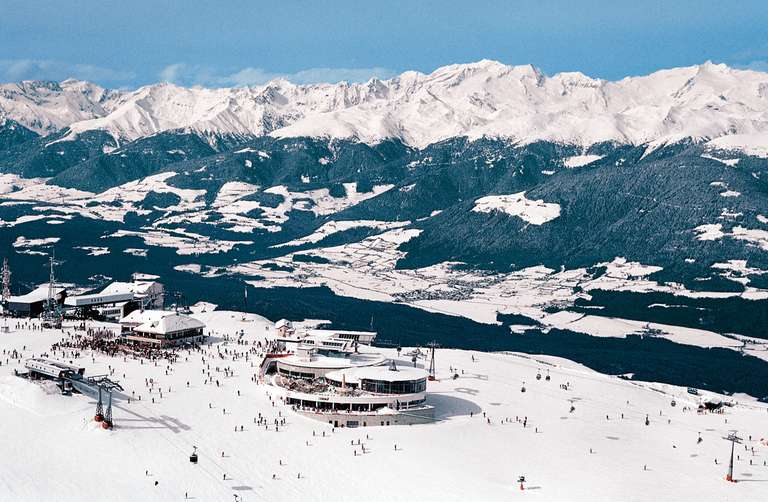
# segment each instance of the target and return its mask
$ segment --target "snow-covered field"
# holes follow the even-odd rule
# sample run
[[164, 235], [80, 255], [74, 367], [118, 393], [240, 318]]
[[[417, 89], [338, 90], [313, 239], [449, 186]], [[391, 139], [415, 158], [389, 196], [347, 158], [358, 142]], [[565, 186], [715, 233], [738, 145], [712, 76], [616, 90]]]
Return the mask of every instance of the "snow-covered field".
[[514, 193], [516, 194], [504, 195], [485, 196], [476, 200], [472, 211], [477, 212], [488, 213], [494, 211], [500, 211], [510, 215], [519, 217], [529, 223], [540, 225], [557, 218], [560, 214], [560, 206], [555, 203], [547, 203], [541, 200], [530, 200], [525, 197], [525, 192]]
[[[606, 273], [594, 279], [585, 269], [555, 271], [540, 266], [494, 276], [455, 268], [449, 261], [417, 270], [395, 269], [395, 263], [405, 255], [397, 247], [420, 233], [408, 221], [332, 220], [301, 236], [272, 246], [287, 253], [283, 256], [248, 263], [236, 262], [226, 272], [260, 279], [252, 284], [257, 287], [285, 286], [289, 287], [328, 286], [338, 295], [382, 301], [402, 302], [430, 311], [463, 316], [484, 323], [497, 323], [497, 313], [522, 314], [537, 320], [545, 327], [562, 327], [598, 336], [624, 336], [636, 330], [636, 324], [623, 319], [610, 320], [547, 315], [545, 309], [551, 305], [568, 306], [596, 289], [620, 291], [663, 292], [683, 296], [740, 297], [757, 300], [768, 298], [768, 291], [750, 285], [751, 277], [768, 273], [755, 267], [714, 264], [715, 273], [746, 286], [744, 293], [692, 292], [680, 285], [653, 281], [647, 277], [662, 268], [628, 261], [620, 256], [608, 263], [596, 263], [594, 267], [606, 267]], [[257, 231], [280, 232], [294, 210], [311, 211], [316, 217], [329, 216], [393, 189], [392, 185], [376, 185], [371, 192], [359, 193], [355, 183], [345, 183], [343, 196], [332, 197], [327, 188], [295, 192], [282, 185], [266, 188], [243, 182], [224, 183], [209, 206], [203, 200], [206, 191], [175, 188], [168, 183], [175, 173], [166, 171], [95, 194], [46, 185], [43, 179], [22, 179], [15, 175], [0, 176], [0, 197], [5, 205], [29, 204], [32, 214], [16, 216], [10, 221], [0, 221], [0, 227], [16, 227], [19, 234], [13, 244], [18, 253], [42, 255], [45, 247], [55, 243], [58, 237], [26, 238], [23, 233], [30, 223], [44, 219], [53, 224], [76, 216], [120, 222], [130, 211], [142, 216], [151, 212], [143, 206], [147, 193], [172, 194], [179, 198], [177, 204], [162, 209], [163, 215], [145, 227], [117, 230], [102, 236], [103, 240], [80, 247], [89, 255], [109, 254], [109, 247], [128, 237], [140, 238], [146, 247], [123, 249], [124, 253], [146, 257], [150, 247], [174, 248], [179, 256], [222, 254], [254, 244], [247, 236]], [[532, 225], [542, 225], [559, 217], [561, 208], [557, 203], [528, 199], [523, 191], [515, 194], [486, 196], [475, 200], [472, 212], [501, 212]], [[700, 225], [693, 229], [697, 239], [707, 241], [731, 239], [743, 242], [745, 246], [768, 249], [768, 232], [760, 228], [748, 228], [768, 221], [762, 214], [755, 221], [728, 228], [721, 222]], [[704, 347], [721, 346], [752, 352], [759, 357], [768, 358], [764, 343], [745, 345], [716, 333], [669, 326], [662, 329], [670, 340]], [[316, 245], [326, 237], [355, 228], [377, 229], [382, 233], [344, 245], [289, 252], [292, 246]], [[203, 224], [241, 233], [243, 239], [217, 239], [189, 229]], [[198, 263], [185, 263], [176, 269], [203, 275], [215, 272]], [[717, 179], [709, 184], [722, 195], [732, 195], [727, 183]], [[326, 259], [328, 263], [292, 260], [295, 255], [311, 255]], [[264, 203], [253, 198], [260, 192], [280, 199], [279, 203]], [[717, 221], [743, 215], [725, 208]], [[584, 155], [568, 159], [571, 166], [585, 159]]]
[[299, 246], [306, 244], [314, 244], [319, 242], [331, 235], [353, 229], [360, 228], [369, 228], [383, 230], [398, 228], [410, 225], [410, 221], [387, 222], [374, 220], [354, 220], [350, 221], [330, 221], [324, 224], [312, 233], [304, 237], [273, 246], [276, 248], [282, 247]]
[[175, 248], [178, 255], [190, 255], [197, 254], [226, 252], [231, 250], [235, 246], [239, 244], [250, 244], [252, 241], [232, 241], [212, 239], [206, 236], [201, 235], [180, 230], [159, 231], [151, 230], [145, 232], [124, 230], [117, 230], [116, 232], [104, 237], [115, 238], [133, 236], [141, 238], [146, 245], [164, 247]]
[[[225, 183], [220, 189], [210, 207], [204, 202], [205, 190], [180, 189], [167, 184], [177, 173], [163, 172], [114, 187], [98, 194], [48, 185], [45, 178], [24, 179], [16, 175], [0, 175], [0, 204], [33, 204], [30, 210], [31, 214], [23, 215], [11, 221], [0, 220], [0, 227], [14, 227], [47, 218], [50, 224], [77, 216], [96, 220], [124, 222], [126, 214], [147, 215], [153, 212], [142, 204], [150, 193], [175, 195], [179, 200], [178, 204], [154, 209], [163, 211], [163, 215], [152, 223], [151, 232], [141, 233], [112, 234], [112, 238], [133, 235], [141, 237], [150, 245], [178, 248], [179, 254], [222, 252], [222, 247], [209, 242], [190, 252], [190, 242], [175, 235], [178, 231], [177, 226], [203, 223], [235, 232], [249, 234], [257, 231], [280, 232], [289, 218], [288, 213], [294, 210], [310, 211], [316, 216], [328, 216], [375, 197], [393, 188], [391, 184], [374, 186], [370, 192], [358, 192], [356, 182], [342, 184], [345, 192], [332, 197], [328, 188], [295, 192], [282, 185], [265, 188], [262, 193], [280, 197], [281, 202], [273, 207], [248, 198], [262, 191], [260, 186], [236, 181]], [[368, 221], [341, 223], [335, 231], [328, 228], [319, 231], [328, 233], [364, 226], [386, 229], [410, 224], [410, 222], [381, 222], [372, 220]], [[223, 245], [226, 251], [241, 242], [232, 241]], [[209, 218], [214, 212], [217, 216], [213, 221]]]
[[[437, 381], [427, 387], [441, 421], [431, 425], [337, 429], [298, 415], [270, 396], [272, 387], [254, 382], [254, 359], [241, 355], [273, 331], [272, 323], [256, 315], [211, 311], [198, 314], [208, 325], [214, 341], [201, 352], [183, 352], [176, 364], [154, 363], [84, 351], [79, 358], [65, 357], [87, 367], [87, 374], [112, 373], [126, 390], [114, 409], [115, 430], [105, 431], [92, 421], [94, 400], [81, 395], [62, 397], [54, 389], [12, 376], [20, 361], [9, 358], [12, 350], [21, 351], [23, 358], [47, 352], [62, 336], [60, 332], [21, 329], [11, 320], [12, 333], [0, 335], [3, 358], [0, 368], [0, 416], [5, 432], [0, 438], [0, 500], [117, 501], [190, 499], [199, 501], [252, 500], [381, 500], [502, 501], [527, 499], [562, 501], [615, 501], [762, 500], [768, 484], [767, 406], [741, 396], [722, 414], [696, 414], [697, 398], [676, 387], [627, 381], [599, 374], [569, 361], [550, 357], [437, 350]], [[720, 438], [735, 428], [746, 442], [736, 450], [735, 484], [724, 481], [729, 444]], [[254, 426], [253, 419], [261, 414], [270, 422], [285, 416], [287, 424], [278, 430]], [[243, 344], [223, 340], [244, 328]], [[196, 445], [201, 461], [193, 466], [187, 458]], [[519, 475], [527, 476], [526, 490], [521, 491], [516, 481]], [[221, 382], [204, 384], [209, 364], [212, 379]], [[364, 455], [355, 444], [359, 438], [367, 447]], [[537, 373], [551, 375], [551, 381], [535, 379]], [[451, 380], [451, 367], [460, 377]], [[152, 394], [146, 380], [155, 382]]]
[[[725, 277], [746, 284], [743, 293], [691, 291], [679, 284], [669, 283], [661, 284], [647, 277], [662, 268], [629, 261], [621, 257], [595, 266], [606, 268], [604, 273], [596, 278], [583, 268], [556, 271], [541, 265], [503, 274], [488, 274], [454, 267], [455, 263], [446, 262], [433, 266], [416, 269], [396, 269], [395, 264], [406, 254], [397, 247], [420, 233], [418, 229], [396, 228], [357, 242], [337, 246], [300, 251], [276, 258], [232, 265], [226, 269], [227, 273], [259, 279], [247, 281], [255, 287], [298, 287], [327, 286], [339, 295], [369, 300], [403, 303], [432, 312], [465, 317], [481, 323], [498, 323], [497, 314], [521, 314], [539, 322], [542, 328], [561, 328], [596, 336], [624, 337], [647, 327], [645, 322], [593, 316], [567, 311], [554, 315], [547, 313], [547, 306], [569, 307], [579, 298], [589, 298], [592, 290], [660, 292], [691, 298], [701, 297], [724, 298], [736, 296], [752, 300], [768, 299], [768, 291], [749, 286], [749, 276], [766, 273], [758, 269], [751, 269], [741, 262], [718, 263], [713, 266]], [[650, 323], [649, 328], [662, 331], [658, 334], [676, 343], [706, 347], [722, 347], [746, 352], [768, 360], [768, 343], [760, 340], [755, 343], [744, 343], [738, 338], [706, 330]], [[220, 274], [221, 270], [185, 266], [186, 271], [206, 275]], [[297, 255], [311, 255], [329, 261], [325, 263], [292, 259]], [[284, 269], [275, 269], [275, 263]]]
[[731, 232], [724, 232], [722, 224], [707, 224], [699, 226], [694, 229], [698, 234], [696, 239], [703, 240], [718, 240], [727, 237], [738, 240], [745, 241], [751, 246], [759, 247], [764, 250], [768, 250], [768, 231], [757, 229], [751, 229], [740, 226], [734, 226]]

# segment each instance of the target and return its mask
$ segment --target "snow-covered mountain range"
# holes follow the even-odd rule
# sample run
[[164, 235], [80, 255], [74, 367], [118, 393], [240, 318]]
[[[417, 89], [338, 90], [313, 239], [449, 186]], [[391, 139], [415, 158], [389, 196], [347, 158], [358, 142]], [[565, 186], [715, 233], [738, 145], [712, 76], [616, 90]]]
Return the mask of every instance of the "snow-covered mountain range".
[[68, 79], [59, 83], [46, 81], [25, 81], [17, 83], [0, 84], [0, 120], [10, 119], [39, 134], [46, 135], [81, 121], [106, 116], [114, 110], [116, 101], [121, 95], [121, 91], [110, 91], [88, 82]]
[[[407, 72], [391, 80], [299, 86], [283, 80], [248, 88], [185, 88], [165, 83], [116, 92], [82, 81], [0, 84], [0, 249], [15, 271], [13, 293], [47, 279], [45, 261], [51, 245], [63, 263], [88, 265], [62, 267], [60, 280], [96, 290], [104, 277], [125, 281], [133, 270], [158, 274], [190, 299], [240, 307], [246, 286], [254, 309], [274, 318], [332, 319], [352, 329], [369, 328], [373, 317], [404, 320], [375, 326], [391, 342], [420, 344], [433, 339], [446, 346], [491, 350], [528, 350], [571, 357], [620, 374], [652, 369], [652, 378], [768, 397], [762, 372], [768, 368], [768, 189], [768, 74], [706, 63], [608, 83], [571, 72], [548, 77], [532, 67], [485, 62], [444, 67], [429, 75]], [[748, 364], [758, 369], [730, 382], [713, 383], [711, 374], [727, 374]], [[658, 340], [639, 347], [632, 336], [638, 332]], [[547, 333], [547, 337], [512, 337], [526, 332]]]
[[29, 81], [0, 85], [0, 117], [9, 118], [42, 135], [69, 128], [72, 136], [88, 130], [105, 130], [121, 141], [130, 141], [160, 132], [179, 129], [202, 133], [253, 136], [299, 137], [303, 136], [354, 139], [370, 144], [393, 138], [417, 149], [451, 137], [494, 137], [525, 144], [540, 140], [586, 146], [609, 140], [625, 144], [663, 143], [689, 137], [702, 141], [714, 140], [717, 146], [763, 154], [768, 143], [768, 74], [709, 63], [660, 71], [644, 76], [607, 81], [572, 72], [547, 76], [533, 66], [509, 66], [487, 59], [476, 63], [445, 66], [427, 75], [411, 70], [389, 80], [373, 79], [365, 83], [296, 85], [280, 79], [261, 86], [230, 88], [186, 88], [167, 83], [154, 84], [131, 91], [106, 90], [94, 84], [69, 79], [60, 83]]

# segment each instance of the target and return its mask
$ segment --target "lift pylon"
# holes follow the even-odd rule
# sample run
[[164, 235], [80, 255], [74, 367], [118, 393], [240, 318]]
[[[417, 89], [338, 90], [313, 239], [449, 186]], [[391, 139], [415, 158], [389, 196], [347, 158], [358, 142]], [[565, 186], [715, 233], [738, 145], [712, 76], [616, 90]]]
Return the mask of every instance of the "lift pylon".
[[95, 422], [101, 422], [104, 420], [103, 407], [102, 389], [100, 385], [98, 388], [98, 399], [96, 407], [96, 412], [94, 418]]
[[435, 354], [435, 350], [439, 345], [437, 342], [433, 341], [428, 344], [430, 348], [430, 361], [428, 373], [428, 380], [432, 381], [436, 380]]
[[107, 391], [107, 404], [106, 411], [104, 416], [104, 420], [102, 423], [102, 427], [106, 429], [110, 429], [113, 425], [112, 416], [112, 391]]
[[725, 480], [731, 482], [736, 482], [733, 478], [733, 468], [734, 448], [737, 443], [741, 444], [743, 438], [737, 437], [735, 429], [726, 437], [722, 438], [731, 442], [731, 450], [728, 471]]

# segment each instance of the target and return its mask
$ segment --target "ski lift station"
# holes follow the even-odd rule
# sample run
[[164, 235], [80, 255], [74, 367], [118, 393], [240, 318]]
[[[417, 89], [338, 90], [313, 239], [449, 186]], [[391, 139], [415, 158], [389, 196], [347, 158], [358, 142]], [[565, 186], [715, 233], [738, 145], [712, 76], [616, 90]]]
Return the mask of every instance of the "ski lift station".
[[[148, 309], [163, 309], [164, 286], [154, 279], [143, 279], [130, 282], [113, 282], [97, 293], [77, 295], [69, 295], [66, 287], [56, 283], [52, 289], [53, 299], [68, 315], [73, 314], [77, 317], [97, 318], [110, 321], [118, 321], [134, 310], [143, 308]], [[49, 285], [46, 283], [23, 295], [9, 296], [6, 310], [14, 316], [31, 318], [40, 316], [45, 309], [49, 293]]]
[[122, 386], [104, 375], [85, 377], [85, 368], [52, 359], [38, 357], [26, 359], [25, 363], [26, 373], [15, 372], [17, 376], [35, 380], [44, 379], [54, 381], [64, 395], [70, 395], [75, 391], [97, 399], [94, 420], [102, 423], [102, 428], [109, 429], [113, 427], [112, 412], [112, 395], [115, 390], [123, 391]]
[[101, 294], [132, 294], [135, 300], [139, 301], [142, 307], [148, 309], [162, 309], [164, 306], [164, 296], [165, 292], [163, 284], [157, 281], [158, 277], [144, 274], [133, 274], [131, 282], [113, 282], [108, 285], [102, 290]]
[[105, 320], [118, 321], [137, 309], [163, 309], [164, 288], [162, 284], [151, 277], [134, 275], [133, 282], [115, 282], [111, 283], [98, 293], [73, 296], [67, 297], [64, 301], [65, 308], [77, 311], [81, 317], [91, 317], [96, 316]]
[[340, 427], [407, 425], [434, 421], [434, 408], [426, 404], [428, 374], [424, 369], [398, 363], [393, 359], [388, 359], [373, 350], [346, 339], [308, 336], [293, 344], [293, 352], [267, 362], [270, 383], [280, 389], [286, 403], [292, 405], [298, 413]]
[[29, 370], [30, 374], [55, 379], [60, 379], [73, 377], [77, 375], [82, 376], [85, 372], [85, 368], [75, 366], [50, 359], [40, 358], [30, 358], [25, 363], [25, 367]]
[[96, 311], [105, 319], [111, 320], [122, 317], [132, 310], [139, 307], [134, 301], [134, 297], [133, 293], [115, 293], [111, 294], [97, 293], [67, 297], [63, 302], [66, 307], [77, 309], [83, 312], [90, 310]]
[[[9, 297], [7, 305], [8, 312], [17, 317], [36, 317], [43, 313], [48, 298], [49, 290], [48, 284], [43, 284], [26, 294]], [[54, 300], [60, 304], [64, 302], [67, 292], [64, 287], [53, 287]]]

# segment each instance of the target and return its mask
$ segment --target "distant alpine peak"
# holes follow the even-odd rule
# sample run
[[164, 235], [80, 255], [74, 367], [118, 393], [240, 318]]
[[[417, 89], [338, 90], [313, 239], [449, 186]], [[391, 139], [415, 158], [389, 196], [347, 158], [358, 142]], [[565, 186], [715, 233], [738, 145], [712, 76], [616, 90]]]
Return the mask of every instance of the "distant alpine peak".
[[726, 136], [741, 136], [767, 144], [768, 134], [768, 74], [711, 63], [657, 71], [649, 75], [611, 81], [595, 79], [576, 71], [547, 76], [533, 65], [510, 66], [490, 59], [472, 63], [446, 65], [428, 74], [408, 71], [388, 80], [371, 79], [363, 83], [312, 84], [298, 85], [279, 78], [260, 86], [227, 88], [182, 87], [171, 83], [152, 84], [132, 91], [110, 91], [88, 82], [69, 79], [59, 83], [32, 81], [0, 85], [0, 116], [5, 116], [39, 133], [46, 134], [69, 127], [73, 136], [87, 130], [104, 130], [123, 140], [132, 140], [163, 131], [181, 129], [203, 133], [288, 137], [302, 136], [355, 139], [369, 144], [396, 138], [416, 148], [456, 136], [504, 138], [522, 144], [542, 140], [587, 146], [602, 141], [636, 144], [658, 143], [686, 137], [707, 141]]

